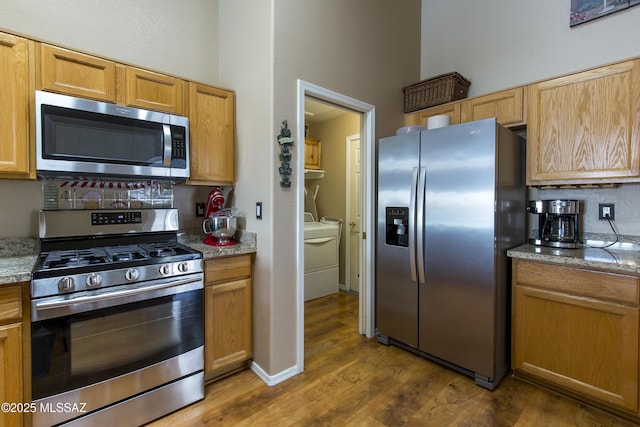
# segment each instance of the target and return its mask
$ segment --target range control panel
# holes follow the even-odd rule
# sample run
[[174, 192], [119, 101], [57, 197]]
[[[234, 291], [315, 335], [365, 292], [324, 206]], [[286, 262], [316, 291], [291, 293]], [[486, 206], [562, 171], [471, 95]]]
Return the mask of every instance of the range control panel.
[[142, 213], [139, 211], [128, 211], [124, 212], [93, 212], [91, 215], [91, 225], [113, 225], [134, 224], [138, 224], [142, 222]]

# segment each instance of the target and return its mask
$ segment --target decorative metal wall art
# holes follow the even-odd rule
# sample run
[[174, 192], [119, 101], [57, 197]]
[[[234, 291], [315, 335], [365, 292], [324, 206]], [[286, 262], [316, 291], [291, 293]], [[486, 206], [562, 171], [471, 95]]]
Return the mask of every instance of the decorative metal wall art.
[[290, 149], [293, 145], [295, 139], [291, 136], [291, 132], [288, 128], [287, 120], [283, 120], [280, 134], [276, 137], [280, 146], [280, 156], [281, 166], [279, 167], [279, 171], [281, 178], [280, 186], [283, 188], [291, 188], [291, 183], [290, 178], [292, 171], [290, 164], [292, 157]]
[[640, 0], [571, 0], [570, 21], [570, 26], [572, 27], [579, 24], [590, 21], [633, 6], [640, 4]]

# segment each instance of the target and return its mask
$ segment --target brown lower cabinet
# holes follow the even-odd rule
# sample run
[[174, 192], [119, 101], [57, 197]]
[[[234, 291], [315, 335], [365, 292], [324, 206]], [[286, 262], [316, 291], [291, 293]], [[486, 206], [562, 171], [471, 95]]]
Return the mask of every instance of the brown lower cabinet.
[[247, 367], [253, 356], [252, 333], [252, 254], [205, 260], [205, 381], [212, 381]]
[[[22, 405], [26, 402], [25, 397], [29, 393], [25, 393], [25, 377], [31, 373], [30, 369], [26, 369], [25, 346], [27, 341], [25, 337], [29, 332], [23, 326], [23, 291], [28, 290], [28, 284], [24, 283], [24, 290], [21, 284], [0, 286], [0, 362], [0, 403], [10, 406], [0, 411], [0, 426], [23, 426], [23, 416], [28, 417], [28, 411], [23, 410]], [[27, 319], [24, 324], [29, 324]]]
[[514, 372], [586, 400], [638, 416], [639, 359], [640, 295], [639, 277], [630, 275], [584, 269], [518, 259], [513, 260], [513, 318], [512, 363]]

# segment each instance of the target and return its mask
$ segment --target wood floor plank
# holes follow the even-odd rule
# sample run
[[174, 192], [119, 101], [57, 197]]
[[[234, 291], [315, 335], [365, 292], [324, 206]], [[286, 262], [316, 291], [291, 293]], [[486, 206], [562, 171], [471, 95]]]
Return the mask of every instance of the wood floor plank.
[[342, 293], [305, 302], [305, 369], [303, 373], [272, 387], [267, 386], [249, 369], [206, 386], [205, 399], [149, 424], [149, 427], [252, 426], [280, 427], [295, 426], [343, 426], [352, 427], [447, 426], [536, 427], [541, 426], [630, 427], [636, 424], [509, 376], [492, 392], [477, 386], [472, 379], [394, 346], [386, 346], [358, 334], [358, 296]]

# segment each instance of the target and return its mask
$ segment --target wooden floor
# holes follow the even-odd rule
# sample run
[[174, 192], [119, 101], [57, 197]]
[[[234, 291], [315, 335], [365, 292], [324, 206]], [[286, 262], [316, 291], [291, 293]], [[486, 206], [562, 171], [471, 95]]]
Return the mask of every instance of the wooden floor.
[[636, 426], [630, 422], [510, 377], [505, 378], [493, 393], [475, 385], [472, 379], [445, 368], [393, 346], [386, 346], [358, 334], [358, 297], [342, 293], [307, 302], [305, 306], [305, 372], [270, 388], [248, 370], [207, 386], [205, 399], [151, 424], [152, 427], [205, 426], [521, 426]]

